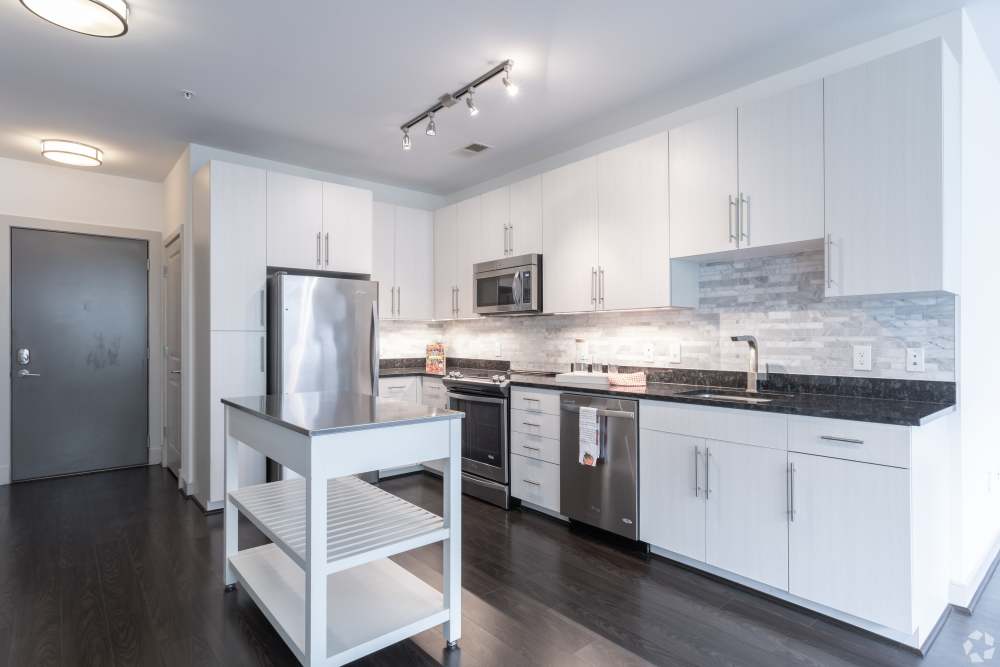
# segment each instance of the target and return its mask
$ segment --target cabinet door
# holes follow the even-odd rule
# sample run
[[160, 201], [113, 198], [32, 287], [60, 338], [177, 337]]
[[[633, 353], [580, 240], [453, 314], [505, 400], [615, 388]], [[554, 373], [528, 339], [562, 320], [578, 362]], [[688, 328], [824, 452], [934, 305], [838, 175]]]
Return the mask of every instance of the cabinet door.
[[494, 260], [510, 255], [509, 233], [510, 213], [510, 190], [507, 186], [481, 195], [481, 234], [479, 255], [482, 261]]
[[371, 274], [373, 269], [372, 227], [373, 223], [373, 194], [369, 190], [332, 183], [323, 183], [323, 269], [331, 271], [362, 274]]
[[543, 246], [545, 250], [543, 265], [543, 308], [546, 313], [594, 310], [597, 302], [596, 294], [597, 244], [597, 158], [589, 158], [543, 174]]
[[395, 224], [396, 207], [382, 202], [377, 202], [373, 204], [372, 245], [373, 264], [372, 269], [372, 280], [379, 282], [379, 309], [380, 319], [392, 319], [395, 315], [395, 301], [394, 297], [395, 277]]
[[670, 271], [667, 186], [667, 134], [662, 134], [601, 154], [597, 158], [598, 169], [599, 283], [598, 308], [604, 310], [670, 306]]
[[735, 201], [738, 195], [737, 156], [737, 113], [733, 110], [694, 121], [669, 131], [670, 249], [671, 257], [688, 257], [736, 249], [736, 208], [730, 205], [730, 197]]
[[455, 270], [456, 262], [455, 258], [457, 215], [456, 204], [436, 210], [434, 217], [434, 319], [453, 319], [455, 315]]
[[509, 235], [510, 255], [520, 255], [532, 253], [542, 253], [542, 176], [538, 175], [510, 185], [510, 230]]
[[904, 469], [790, 452], [789, 461], [793, 467], [791, 503], [794, 512], [789, 527], [789, 592], [835, 609], [908, 633], [912, 631], [910, 620], [910, 570], [908, 473]]
[[210, 215], [209, 226], [211, 261], [209, 262], [211, 291], [210, 330], [263, 331], [266, 325], [265, 300], [266, 272], [266, 171], [220, 162], [210, 162]]
[[[262, 395], [266, 393], [265, 370], [265, 334], [259, 333], [223, 331], [210, 333], [211, 372], [210, 377], [210, 437], [208, 462], [209, 500], [213, 502], [224, 500], [225, 438], [224, 408], [220, 401], [224, 397]], [[239, 455], [240, 485], [262, 484], [265, 480], [265, 461], [262, 454], [240, 443]], [[202, 472], [198, 472], [199, 479], [205, 479]]]
[[709, 564], [782, 590], [788, 590], [788, 469], [786, 451], [710, 440], [705, 443], [708, 473], [706, 559]]
[[275, 172], [267, 172], [267, 265], [274, 267], [309, 269], [322, 269], [323, 185], [320, 181]]
[[406, 376], [402, 377], [388, 377], [379, 379], [379, 393], [381, 398], [397, 400], [407, 402], [415, 403], [419, 401], [418, 383], [420, 378], [416, 376]]
[[480, 260], [479, 253], [479, 237], [481, 221], [481, 198], [478, 196], [458, 203], [454, 253], [455, 259], [455, 283], [458, 288], [457, 297], [458, 310], [457, 317], [462, 318], [477, 317], [472, 308], [474, 304], [473, 291], [474, 286], [473, 273], [473, 265]]
[[820, 80], [775, 96], [742, 106], [739, 111], [739, 187], [744, 198], [741, 203], [740, 247], [756, 247], [822, 238], [824, 231], [823, 150], [823, 88]]
[[640, 539], [652, 545], [701, 561], [705, 561], [706, 513], [704, 494], [704, 462], [705, 442], [701, 439], [642, 429], [640, 433], [639, 482], [640, 499], [639, 520]]
[[932, 41], [826, 78], [825, 83], [825, 151], [828, 296], [846, 296], [948, 289], [943, 274], [943, 232], [946, 221], [944, 190], [944, 147], [949, 145], [943, 112], [949, 105], [943, 95], [954, 62], [940, 41]]
[[396, 298], [397, 317], [409, 320], [428, 320], [434, 317], [434, 286], [433, 273], [434, 243], [433, 214], [429, 211], [396, 206], [396, 266], [395, 270], [397, 291]]

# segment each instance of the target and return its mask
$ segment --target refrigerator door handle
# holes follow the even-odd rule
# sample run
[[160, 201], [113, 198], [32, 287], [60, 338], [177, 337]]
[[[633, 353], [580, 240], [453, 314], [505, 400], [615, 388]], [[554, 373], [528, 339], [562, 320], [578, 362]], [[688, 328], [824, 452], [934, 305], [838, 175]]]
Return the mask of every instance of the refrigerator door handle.
[[372, 304], [371, 317], [371, 332], [370, 336], [371, 356], [372, 396], [379, 396], [379, 348], [378, 313], [377, 300]]

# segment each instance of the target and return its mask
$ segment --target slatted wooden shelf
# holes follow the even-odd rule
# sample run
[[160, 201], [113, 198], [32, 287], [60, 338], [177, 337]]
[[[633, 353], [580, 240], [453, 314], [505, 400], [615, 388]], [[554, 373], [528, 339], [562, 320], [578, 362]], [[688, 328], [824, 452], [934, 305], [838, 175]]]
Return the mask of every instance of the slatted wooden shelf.
[[[327, 573], [336, 572], [432, 543], [447, 539], [448, 531], [444, 526], [442, 518], [352, 476], [328, 480]], [[300, 567], [305, 569], [306, 529], [306, 484], [304, 479], [288, 480], [240, 488], [229, 493], [229, 498], [249, 520]]]

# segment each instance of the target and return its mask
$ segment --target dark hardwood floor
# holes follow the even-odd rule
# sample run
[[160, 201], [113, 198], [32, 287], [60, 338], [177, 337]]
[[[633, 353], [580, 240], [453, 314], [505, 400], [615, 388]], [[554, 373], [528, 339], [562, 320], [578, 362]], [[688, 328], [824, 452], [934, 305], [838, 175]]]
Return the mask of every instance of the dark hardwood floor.
[[[441, 633], [434, 629], [357, 662], [364, 665], [679, 665], [971, 665], [962, 644], [976, 629], [1000, 638], [1000, 584], [991, 581], [974, 616], [953, 613], [928, 657], [922, 659], [907, 651], [798, 610], [756, 596], [659, 559], [646, 560], [611, 543], [529, 511], [505, 512], [469, 498], [463, 503], [463, 634], [459, 650], [446, 653]], [[222, 593], [222, 515], [206, 515], [176, 491], [176, 479], [158, 466], [0, 487], [0, 663], [11, 665], [296, 665], [295, 659], [244, 592]], [[440, 482], [422, 474], [386, 481], [382, 487], [433, 511], [440, 511]], [[431, 583], [440, 585], [440, 544], [397, 557], [398, 562]], [[241, 529], [242, 548], [265, 540], [247, 523]]]

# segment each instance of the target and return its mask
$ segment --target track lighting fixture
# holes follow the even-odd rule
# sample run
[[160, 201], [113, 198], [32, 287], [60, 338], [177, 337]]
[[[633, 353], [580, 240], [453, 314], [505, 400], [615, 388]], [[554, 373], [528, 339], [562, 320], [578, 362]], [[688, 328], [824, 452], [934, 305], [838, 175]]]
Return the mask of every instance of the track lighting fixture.
[[454, 92], [441, 95], [435, 103], [424, 111], [400, 126], [403, 133], [402, 149], [407, 151], [412, 149], [412, 142], [409, 135], [409, 130], [427, 118], [425, 134], [429, 136], [436, 136], [436, 122], [435, 115], [438, 111], [457, 105], [464, 96], [470, 117], [474, 117], [479, 114], [479, 109], [475, 102], [475, 95], [477, 88], [495, 77], [502, 75], [502, 83], [509, 96], [514, 97], [518, 92], [518, 88], [512, 77], [513, 60], [505, 60], [487, 72]]
[[519, 91], [519, 88], [513, 80], [511, 76], [512, 63], [509, 60], [505, 67], [502, 82], [509, 96], [513, 97], [517, 95]]
[[470, 117], [475, 117], [479, 112], [479, 108], [475, 105], [474, 98], [475, 88], [469, 88], [466, 97], [466, 104], [468, 108]]

